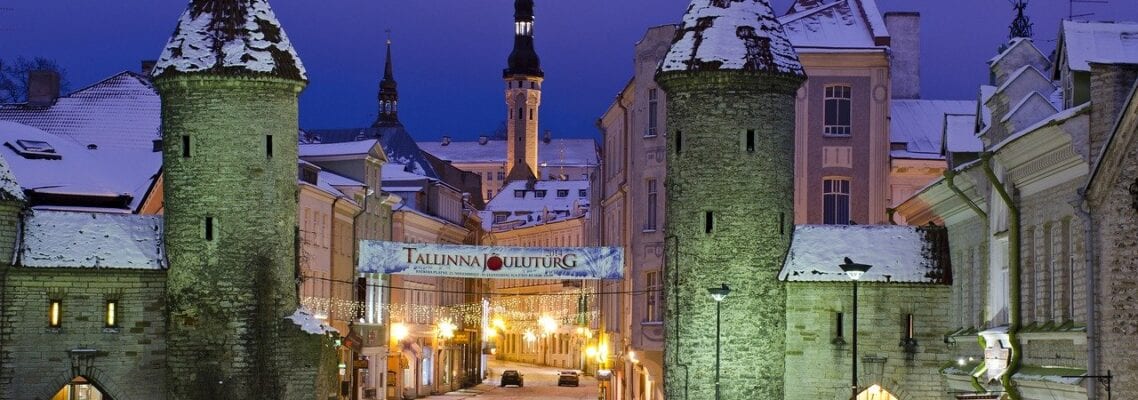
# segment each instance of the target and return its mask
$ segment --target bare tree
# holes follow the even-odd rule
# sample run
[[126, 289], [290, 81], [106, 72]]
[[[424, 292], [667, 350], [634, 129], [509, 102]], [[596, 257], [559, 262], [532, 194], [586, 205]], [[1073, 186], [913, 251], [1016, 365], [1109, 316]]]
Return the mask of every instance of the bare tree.
[[26, 101], [29, 71], [48, 70], [57, 72], [60, 76], [60, 90], [64, 93], [69, 91], [70, 83], [66, 78], [66, 71], [54, 60], [42, 57], [37, 57], [30, 59], [19, 57], [10, 62], [0, 59], [0, 103], [18, 103]]

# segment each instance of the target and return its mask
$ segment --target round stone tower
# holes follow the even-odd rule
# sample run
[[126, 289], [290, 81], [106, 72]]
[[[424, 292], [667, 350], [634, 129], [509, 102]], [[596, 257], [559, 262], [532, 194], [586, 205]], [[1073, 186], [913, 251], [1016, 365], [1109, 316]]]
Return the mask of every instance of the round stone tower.
[[[307, 80], [303, 66], [266, 0], [193, 0], [185, 11], [153, 72], [155, 86], [162, 99], [163, 189], [165, 201], [165, 242], [169, 263], [167, 283], [167, 385], [170, 399], [207, 399], [300, 398], [296, 392], [314, 398], [315, 391], [293, 390], [296, 371], [306, 371], [306, 358], [292, 353], [289, 345], [297, 342], [299, 329], [284, 318], [297, 311], [296, 269], [298, 97]], [[312, 379], [296, 379], [311, 387]]]
[[[806, 77], [795, 53], [767, 0], [693, 0], [677, 35], [655, 78], [667, 93], [668, 157], [667, 161], [666, 284], [665, 392], [667, 398], [716, 399], [716, 369], [718, 364], [721, 399], [759, 398], [783, 399], [786, 318], [785, 287], [776, 277], [788, 250], [793, 226], [793, 173], [795, 94]], [[722, 301], [717, 338], [717, 304], [708, 291], [726, 284], [731, 292]]]

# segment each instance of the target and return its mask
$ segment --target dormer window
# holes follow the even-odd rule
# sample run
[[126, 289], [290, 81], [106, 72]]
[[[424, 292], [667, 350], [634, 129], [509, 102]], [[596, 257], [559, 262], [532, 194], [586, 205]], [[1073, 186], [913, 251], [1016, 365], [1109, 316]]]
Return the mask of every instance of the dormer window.
[[557, 190], [557, 197], [559, 198], [563, 198], [568, 196], [569, 191], [566, 189], [561, 189]]
[[508, 216], [508, 214], [502, 213], [495, 213], [493, 217], [493, 223], [498, 224], [505, 223]]
[[525, 196], [525, 191], [523, 190], [515, 190], [514, 193], [515, 198], [524, 198]]
[[587, 197], [587, 190], [585, 189], [579, 189], [578, 194], [578, 196], [582, 198]]
[[29, 159], [62, 159], [61, 155], [57, 153], [53, 146], [49, 143], [44, 141], [30, 140], [16, 140], [15, 144], [8, 142], [5, 144], [22, 156]]
[[546, 190], [535, 190], [535, 197], [538, 198], [543, 198], [546, 196], [547, 192]]

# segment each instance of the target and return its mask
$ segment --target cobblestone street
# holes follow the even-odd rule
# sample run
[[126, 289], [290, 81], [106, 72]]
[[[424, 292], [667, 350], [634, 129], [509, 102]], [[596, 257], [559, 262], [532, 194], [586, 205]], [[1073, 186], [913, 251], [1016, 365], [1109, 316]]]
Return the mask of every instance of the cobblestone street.
[[[491, 361], [490, 366], [493, 375], [477, 386], [440, 395], [430, 396], [426, 399], [445, 399], [449, 400], [472, 399], [537, 399], [560, 400], [574, 400], [597, 399], [597, 381], [591, 376], [581, 376], [579, 387], [558, 387], [557, 382], [559, 369], [551, 367], [545, 367], [528, 364], [497, 361]], [[513, 386], [503, 387], [498, 386], [501, 372], [510, 369], [518, 370], [524, 377], [524, 387], [517, 387]]]

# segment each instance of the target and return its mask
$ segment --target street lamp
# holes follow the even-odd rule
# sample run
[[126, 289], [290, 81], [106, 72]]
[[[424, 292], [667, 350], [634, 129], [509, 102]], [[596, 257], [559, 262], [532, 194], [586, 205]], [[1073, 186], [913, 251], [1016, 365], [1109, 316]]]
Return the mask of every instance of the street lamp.
[[854, 263], [850, 258], [844, 257], [844, 263], [839, 266], [850, 278], [853, 282], [853, 309], [852, 332], [852, 359], [851, 388], [852, 392], [851, 399], [856, 400], [858, 393], [857, 370], [857, 332], [858, 308], [857, 304], [858, 282], [861, 276], [871, 268], [871, 265]]
[[724, 283], [719, 288], [709, 288], [708, 291], [716, 303], [716, 344], [715, 367], [715, 399], [720, 400], [720, 355], [721, 351], [720, 336], [721, 308], [721, 304], [730, 292], [730, 288]]

